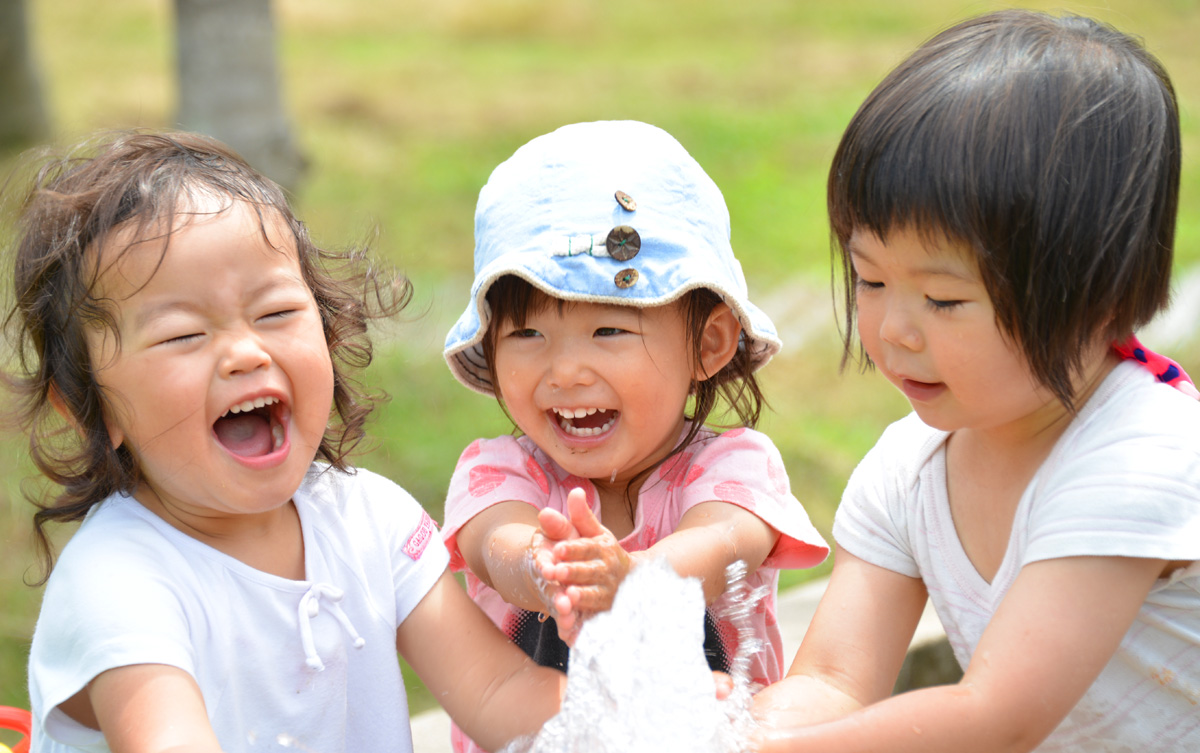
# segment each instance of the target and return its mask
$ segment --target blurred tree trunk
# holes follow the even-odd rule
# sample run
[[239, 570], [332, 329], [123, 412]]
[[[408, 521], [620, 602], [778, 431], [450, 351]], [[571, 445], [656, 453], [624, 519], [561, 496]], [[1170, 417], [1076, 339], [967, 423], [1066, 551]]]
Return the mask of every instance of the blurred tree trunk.
[[283, 105], [276, 56], [275, 32], [270, 0], [175, 0], [179, 96], [178, 125], [184, 129], [204, 133], [220, 140], [237, 150], [248, 162], [286, 188], [295, 190], [304, 172], [304, 160], [293, 139]]
[[49, 126], [38, 73], [30, 49], [25, 0], [0, 0], [0, 103], [0, 151], [15, 151], [46, 139], [49, 134]]

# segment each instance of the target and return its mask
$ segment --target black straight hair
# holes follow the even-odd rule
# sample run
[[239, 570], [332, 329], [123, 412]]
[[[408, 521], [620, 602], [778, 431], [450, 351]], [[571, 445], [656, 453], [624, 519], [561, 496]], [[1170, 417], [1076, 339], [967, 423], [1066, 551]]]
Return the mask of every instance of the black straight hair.
[[[870, 232], [886, 243], [889, 232], [908, 230], [960, 245], [974, 258], [996, 313], [997, 325], [1023, 353], [1035, 378], [1073, 411], [1073, 386], [1085, 353], [1098, 337], [1123, 338], [1148, 321], [1168, 303], [1181, 166], [1180, 125], [1174, 89], [1163, 66], [1134, 38], [1091, 18], [1010, 9], [967, 20], [931, 38], [895, 69], [870, 94], [851, 121], [836, 151], [827, 183], [834, 258], [841, 261], [845, 298], [843, 366], [854, 355], [855, 277], [847, 246], [854, 231]], [[858, 346], [864, 369], [871, 364]]]

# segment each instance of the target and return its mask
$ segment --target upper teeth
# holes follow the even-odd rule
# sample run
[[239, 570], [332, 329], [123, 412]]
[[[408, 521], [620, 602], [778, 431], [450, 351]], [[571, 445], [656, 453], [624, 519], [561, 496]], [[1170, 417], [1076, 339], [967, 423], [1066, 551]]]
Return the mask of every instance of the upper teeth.
[[607, 412], [606, 409], [588, 408], [553, 408], [552, 410], [559, 415], [565, 418], [581, 418], [598, 412], [603, 413]]
[[581, 437], [601, 435], [611, 429], [617, 419], [615, 414], [605, 422], [602, 426], [589, 428], [578, 427], [571, 423], [571, 419], [580, 418], [597, 413], [604, 414], [608, 413], [607, 409], [587, 408], [568, 409], [553, 408], [553, 412], [560, 416], [559, 426], [568, 434]]
[[275, 404], [279, 402], [278, 398], [272, 397], [260, 397], [253, 400], [248, 400], [233, 406], [227, 411], [225, 415], [251, 411], [252, 410]]

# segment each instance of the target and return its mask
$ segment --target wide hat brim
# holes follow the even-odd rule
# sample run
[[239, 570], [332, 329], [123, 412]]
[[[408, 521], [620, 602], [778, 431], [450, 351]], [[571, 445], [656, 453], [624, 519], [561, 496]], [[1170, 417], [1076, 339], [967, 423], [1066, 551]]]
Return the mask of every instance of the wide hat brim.
[[744, 275], [730, 245], [730, 222], [724, 199], [716, 185], [675, 139], [661, 129], [631, 120], [569, 125], [531, 141], [496, 168], [480, 193], [475, 220], [475, 278], [467, 307], [446, 337], [444, 356], [453, 374], [466, 386], [485, 395], [496, 395], [481, 345], [492, 315], [486, 293], [498, 279], [511, 274], [551, 296], [569, 301], [649, 307], [672, 303], [691, 290], [705, 287], [719, 294], [735, 313], [744, 330], [740, 347], [747, 351], [754, 369], [766, 364], [782, 346], [771, 318], [749, 301]]

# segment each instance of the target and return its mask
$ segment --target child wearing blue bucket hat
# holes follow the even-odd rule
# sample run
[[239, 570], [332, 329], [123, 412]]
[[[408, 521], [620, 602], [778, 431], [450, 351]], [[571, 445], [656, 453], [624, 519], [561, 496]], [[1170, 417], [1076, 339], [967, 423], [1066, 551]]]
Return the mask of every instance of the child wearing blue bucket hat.
[[[727, 670], [738, 640], [735, 629], [721, 618], [726, 566], [739, 559], [748, 564], [748, 583], [770, 593], [752, 618], [763, 647], [752, 657], [751, 679], [764, 685], [781, 678], [783, 657], [774, 612], [778, 568], [808, 568], [823, 561], [829, 549], [794, 497], [779, 452], [767, 437], [753, 429], [763, 403], [755, 372], [781, 348], [770, 318], [750, 302], [743, 274], [730, 246], [729, 214], [719, 189], [683, 147], [663, 130], [640, 122], [595, 122], [568, 125], [526, 144], [494, 171], [479, 195], [475, 231], [475, 278], [468, 305], [446, 339], [445, 357], [453, 373], [466, 387], [499, 400], [520, 433], [473, 441], [463, 453], [450, 482], [443, 533], [455, 569], [466, 570], [468, 591], [500, 627], [540, 664], [566, 669], [568, 646], [584, 616], [607, 609], [623, 576], [643, 558], [664, 555], [681, 575], [701, 578], [708, 603], [705, 649], [713, 669]], [[719, 434], [704, 423], [721, 400], [738, 419], [736, 427]], [[455, 749], [476, 749], [456, 729]]]

